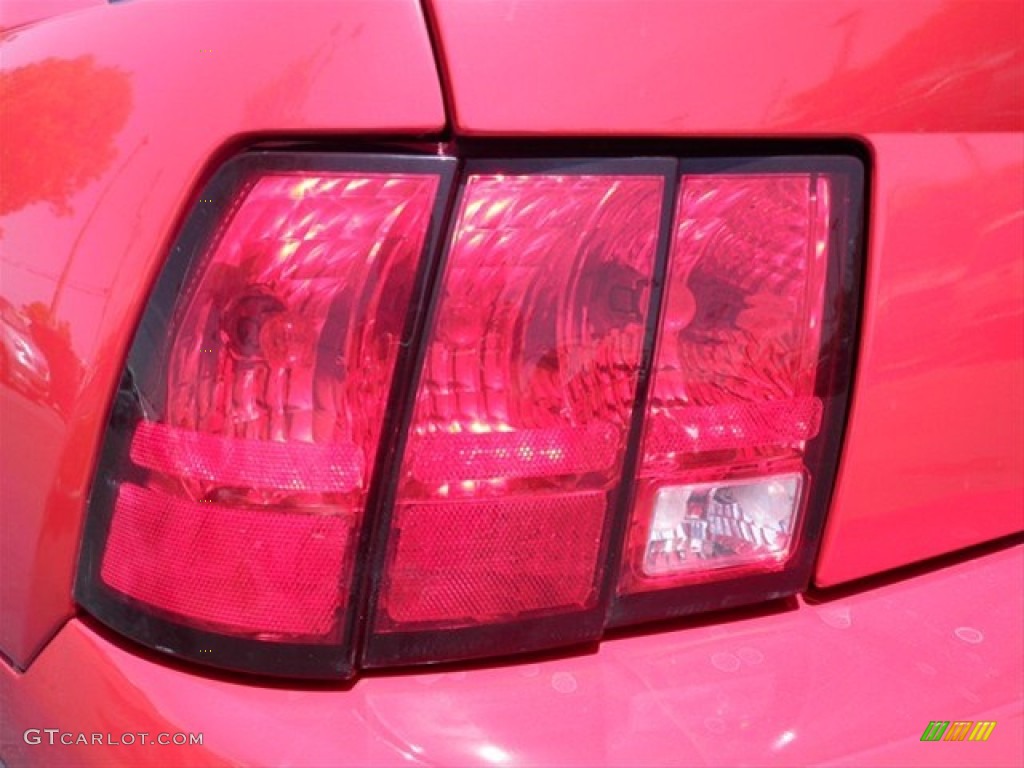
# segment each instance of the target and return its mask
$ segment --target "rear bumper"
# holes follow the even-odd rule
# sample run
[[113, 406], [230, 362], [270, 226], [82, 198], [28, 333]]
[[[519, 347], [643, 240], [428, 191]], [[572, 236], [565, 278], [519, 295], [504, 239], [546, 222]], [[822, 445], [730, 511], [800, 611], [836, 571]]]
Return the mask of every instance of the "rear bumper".
[[[606, 640], [596, 652], [499, 666], [365, 677], [349, 688], [290, 688], [208, 678], [135, 655], [74, 620], [65, 625], [25, 674], [1, 664], [2, 756], [7, 765], [409, 765], [737, 765], [741, 764], [1024, 765], [1024, 546], [1018, 545], [983, 557], [816, 604], [801, 600], [793, 609]], [[930, 720], [989, 720], [997, 723], [987, 742], [920, 742]], [[74, 735], [100, 733], [104, 743], [79, 746], [56, 743], [25, 744], [24, 730], [49, 728]], [[154, 741], [158, 734], [202, 733], [202, 746], [113, 744], [141, 731]]]

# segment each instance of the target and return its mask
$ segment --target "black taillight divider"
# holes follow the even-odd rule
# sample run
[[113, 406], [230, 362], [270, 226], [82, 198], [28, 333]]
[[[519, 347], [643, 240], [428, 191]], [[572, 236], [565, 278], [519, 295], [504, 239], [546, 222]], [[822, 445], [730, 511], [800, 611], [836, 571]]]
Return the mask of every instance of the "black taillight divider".
[[601, 599], [605, 614], [603, 623], [606, 627], [613, 606], [636, 489], [637, 472], [641, 459], [643, 431], [654, 366], [658, 332], [662, 321], [664, 300], [668, 283], [671, 251], [674, 232], [675, 211], [680, 179], [679, 160], [674, 160], [675, 168], [664, 189], [658, 246], [655, 258], [654, 274], [644, 339], [641, 365], [623, 464], [618, 496], [615, 500], [610, 517], [610, 531], [606, 537], [610, 547], [605, 555], [605, 575], [602, 585]]
[[437, 284], [443, 273], [443, 260], [452, 220], [455, 215], [462, 161], [452, 157], [443, 157], [448, 172], [438, 190], [435, 208], [418, 269], [401, 348], [397, 357], [379, 442], [376, 465], [369, 485], [365, 510], [358, 534], [357, 556], [352, 577], [352, 607], [348, 612], [344, 636], [351, 669], [355, 668], [363, 653], [371, 599], [379, 581], [376, 554], [382, 547], [388, 531], [379, 524], [382, 512], [393, 504], [397, 482], [396, 477], [407, 440], [407, 431], [411, 417], [418, 372], [423, 360], [423, 337], [429, 327]]

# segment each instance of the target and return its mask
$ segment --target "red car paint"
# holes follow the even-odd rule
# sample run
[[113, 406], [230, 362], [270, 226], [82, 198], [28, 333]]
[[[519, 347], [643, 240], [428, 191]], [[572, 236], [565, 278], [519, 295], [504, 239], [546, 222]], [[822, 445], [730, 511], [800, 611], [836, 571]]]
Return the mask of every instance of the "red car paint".
[[[851, 417], [816, 581], [824, 587], [1021, 530], [1024, 507], [1024, 10], [1013, 0], [985, 2], [649, 2], [548, 0], [527, 3], [433, 0], [427, 9], [439, 32], [440, 81], [423, 12], [414, 0], [258, 3], [243, 14], [232, 0], [193, 4], [142, 0], [90, 8], [3, 35], [3, 184], [0, 188], [0, 297], [33, 318], [51, 369], [50, 391], [31, 395], [0, 381], [0, 652], [0, 758], [27, 763], [403, 763], [850, 763], [964, 762], [963, 747], [983, 749], [982, 763], [1013, 765], [1022, 762], [1021, 548], [780, 613], [656, 629], [604, 641], [598, 653], [432, 674], [372, 676], [347, 689], [311, 689], [219, 679], [129, 651], [74, 617], [71, 582], [97, 444], [134, 324], [184, 210], [210, 166], [255, 138], [440, 137], [446, 124], [442, 85], [447, 89], [450, 128], [460, 135], [856, 138], [871, 152], [873, 183], [861, 346]], [[33, 727], [81, 731], [204, 731], [204, 748], [69, 748], [54, 752], [24, 744], [22, 731]], [[920, 732], [934, 718], [999, 721], [984, 745], [919, 744]]]
[[7, 0], [0, 8], [0, 31], [13, 29], [25, 25], [90, 7], [103, 5], [107, 0]]

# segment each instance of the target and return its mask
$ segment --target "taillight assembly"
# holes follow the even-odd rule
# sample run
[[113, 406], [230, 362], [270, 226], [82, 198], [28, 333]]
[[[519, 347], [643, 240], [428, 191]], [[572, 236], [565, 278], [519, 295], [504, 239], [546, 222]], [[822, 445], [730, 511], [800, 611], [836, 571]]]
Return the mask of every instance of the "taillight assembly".
[[852, 158], [789, 157], [695, 161], [672, 158], [493, 160], [414, 156], [255, 152], [228, 162], [203, 191], [155, 286], [136, 334], [113, 408], [90, 504], [76, 590], [81, 605], [105, 624], [153, 648], [221, 667], [279, 675], [338, 678], [364, 667], [510, 654], [599, 639], [606, 626], [679, 615], [792, 593], [806, 584], [829, 494], [845, 415], [855, 324], [862, 169]]

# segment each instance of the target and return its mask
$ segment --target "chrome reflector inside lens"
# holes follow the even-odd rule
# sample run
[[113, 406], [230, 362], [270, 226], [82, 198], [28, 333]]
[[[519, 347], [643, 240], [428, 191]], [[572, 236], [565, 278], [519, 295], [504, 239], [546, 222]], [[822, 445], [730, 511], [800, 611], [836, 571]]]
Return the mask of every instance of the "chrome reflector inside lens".
[[655, 495], [643, 567], [644, 576], [656, 577], [688, 570], [708, 570], [755, 563], [784, 562], [791, 549], [795, 524], [799, 513], [802, 484], [802, 474], [791, 473], [753, 479], [663, 487]]

